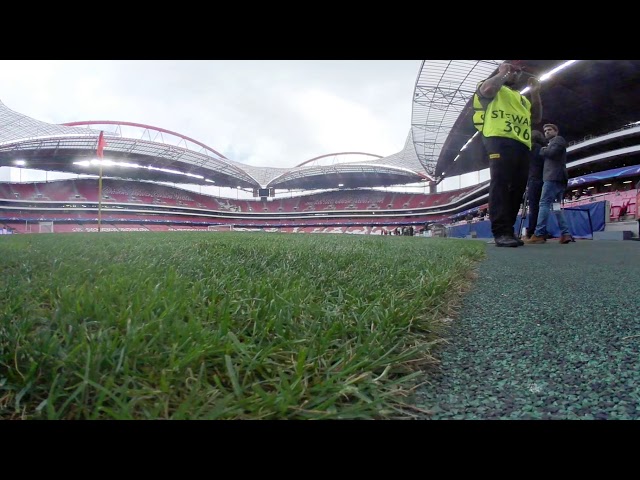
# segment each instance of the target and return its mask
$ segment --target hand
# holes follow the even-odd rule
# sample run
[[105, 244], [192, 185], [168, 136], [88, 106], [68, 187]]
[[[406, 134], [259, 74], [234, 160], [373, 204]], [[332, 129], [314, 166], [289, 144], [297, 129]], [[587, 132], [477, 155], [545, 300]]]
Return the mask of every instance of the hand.
[[511, 73], [511, 65], [507, 63], [501, 63], [498, 70], [499, 74], [503, 76], [508, 74]]
[[497, 75], [505, 81], [512, 79], [516, 76], [518, 76], [520, 71], [514, 66], [508, 63], [502, 63], [499, 67]]
[[532, 93], [535, 94], [539, 93], [540, 89], [540, 83], [537, 78], [531, 77], [530, 77], [528, 81], [528, 85]]

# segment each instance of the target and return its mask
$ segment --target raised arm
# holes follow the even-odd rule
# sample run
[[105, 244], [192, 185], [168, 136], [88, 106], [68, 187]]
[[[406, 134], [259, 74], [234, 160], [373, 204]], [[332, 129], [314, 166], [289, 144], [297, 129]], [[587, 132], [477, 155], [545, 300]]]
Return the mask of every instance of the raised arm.
[[500, 88], [517, 73], [510, 64], [503, 63], [499, 66], [498, 71], [495, 75], [485, 80], [479, 87], [478, 91], [482, 97], [490, 99], [494, 98]]
[[567, 147], [567, 143], [564, 137], [558, 135], [550, 140], [548, 146], [543, 148], [540, 152], [542, 156], [546, 158], [557, 159], [566, 151]]
[[533, 125], [540, 123], [542, 119], [542, 104], [540, 94], [540, 82], [535, 78], [531, 77], [528, 81], [528, 85], [530, 89], [531, 103], [531, 120]]

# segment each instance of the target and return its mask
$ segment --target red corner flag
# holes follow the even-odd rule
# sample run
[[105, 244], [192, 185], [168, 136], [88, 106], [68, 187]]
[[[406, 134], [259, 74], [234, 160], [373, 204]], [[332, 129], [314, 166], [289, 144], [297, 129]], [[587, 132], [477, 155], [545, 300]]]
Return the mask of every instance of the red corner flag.
[[104, 139], [104, 133], [105, 132], [101, 131], [99, 136], [97, 150], [97, 156], [102, 159], [103, 157], [103, 152], [105, 145], [106, 147], [106, 142]]

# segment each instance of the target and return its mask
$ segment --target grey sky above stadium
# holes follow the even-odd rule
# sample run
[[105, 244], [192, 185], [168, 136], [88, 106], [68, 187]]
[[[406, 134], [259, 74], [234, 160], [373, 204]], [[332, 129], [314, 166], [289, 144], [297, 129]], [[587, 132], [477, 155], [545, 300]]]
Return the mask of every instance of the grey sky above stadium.
[[413, 90], [422, 60], [255, 60], [218, 60], [64, 61], [0, 60], [0, 99], [8, 108], [38, 120], [54, 123], [88, 120], [117, 120], [146, 124], [174, 131], [204, 143], [233, 160], [257, 166], [287, 167], [324, 154], [346, 151], [359, 151], [387, 156], [401, 150], [410, 129]]

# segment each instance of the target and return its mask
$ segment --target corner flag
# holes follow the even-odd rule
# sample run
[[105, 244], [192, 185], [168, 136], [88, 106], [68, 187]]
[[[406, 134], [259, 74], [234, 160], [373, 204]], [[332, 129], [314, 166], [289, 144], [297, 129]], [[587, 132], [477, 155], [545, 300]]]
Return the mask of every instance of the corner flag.
[[103, 157], [103, 152], [105, 145], [106, 147], [106, 142], [104, 139], [104, 133], [105, 132], [101, 131], [99, 136], [97, 150], [97, 156], [102, 159]]

